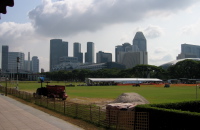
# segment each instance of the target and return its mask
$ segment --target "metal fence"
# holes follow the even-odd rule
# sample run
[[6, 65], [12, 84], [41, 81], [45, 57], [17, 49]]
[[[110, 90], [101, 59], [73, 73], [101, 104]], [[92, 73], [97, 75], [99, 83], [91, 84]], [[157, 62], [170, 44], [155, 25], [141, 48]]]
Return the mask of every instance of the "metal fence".
[[74, 103], [57, 99], [53, 99], [44, 97], [35, 97], [32, 93], [16, 90], [18, 89], [13, 88], [9, 88], [1, 86], [0, 87], [0, 92], [5, 93], [5, 95], [9, 94], [25, 100], [36, 104], [38, 105], [52, 110], [63, 114], [71, 117], [80, 119], [94, 124], [98, 126], [103, 127], [107, 129], [134, 130], [148, 130], [149, 128], [149, 117], [147, 112], [124, 111], [118, 110], [107, 110], [95, 105], [86, 105]]

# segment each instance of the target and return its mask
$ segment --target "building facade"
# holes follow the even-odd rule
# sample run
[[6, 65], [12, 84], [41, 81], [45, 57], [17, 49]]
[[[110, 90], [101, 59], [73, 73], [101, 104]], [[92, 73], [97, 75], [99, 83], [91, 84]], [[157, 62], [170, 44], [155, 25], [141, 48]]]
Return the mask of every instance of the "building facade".
[[147, 52], [139, 51], [141, 52], [120, 52], [119, 55], [119, 63], [125, 65], [126, 67], [126, 69], [132, 68], [137, 65], [142, 64], [148, 64], [148, 56]]
[[178, 53], [177, 60], [179, 59], [190, 58], [200, 58], [200, 46], [196, 45], [186, 44], [181, 44], [181, 52], [179, 55]]
[[141, 32], [136, 32], [135, 36], [133, 40], [133, 45], [137, 46], [139, 50], [140, 51], [147, 52], [147, 46], [146, 39], [143, 33]]
[[32, 73], [39, 73], [39, 60], [37, 56], [33, 56], [32, 59]]
[[7, 45], [3, 45], [2, 48], [2, 62], [1, 60], [2, 65], [1, 63], [2, 72], [6, 72], [8, 69], [8, 57], [9, 47]]
[[130, 43], [124, 43], [124, 44], [116, 46], [115, 49], [115, 62], [119, 62], [118, 56], [119, 54], [119, 52], [124, 52], [133, 51], [129, 49], [133, 47], [131, 45]]
[[87, 42], [87, 52], [85, 54], [85, 63], [94, 63], [94, 43], [92, 42]]
[[73, 45], [73, 57], [77, 57], [79, 62], [82, 63], [83, 63], [83, 53], [81, 51], [81, 44], [77, 42], [76, 41]]
[[[9, 52], [8, 55], [8, 72], [15, 73], [20, 71], [24, 71], [25, 69], [24, 61], [25, 55], [24, 53], [20, 52]], [[19, 57], [19, 62], [17, 62], [17, 58]]]
[[96, 55], [96, 63], [103, 63], [108, 62], [112, 62], [112, 53], [104, 53], [106, 52], [99, 51]]
[[137, 65], [142, 64], [148, 64], [148, 54], [147, 50], [146, 39], [143, 34], [142, 32], [136, 32], [136, 33], [133, 39], [133, 45], [129, 44], [130, 43], [125, 43], [121, 45], [117, 46], [116, 45], [115, 52], [115, 61], [118, 63], [123, 64], [127, 67], [125, 68], [131, 68]]
[[58, 63], [59, 65], [59, 58], [63, 56], [68, 56], [68, 42], [61, 41], [63, 40], [61, 39], [51, 39], [50, 42], [50, 71], [52, 71], [53, 66], [57, 65]]

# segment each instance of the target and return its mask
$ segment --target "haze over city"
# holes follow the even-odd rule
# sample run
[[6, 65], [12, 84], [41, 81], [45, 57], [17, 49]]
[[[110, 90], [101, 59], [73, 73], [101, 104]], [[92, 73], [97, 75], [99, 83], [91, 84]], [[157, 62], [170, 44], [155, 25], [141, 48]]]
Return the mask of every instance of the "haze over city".
[[86, 46], [88, 41], [94, 42], [95, 46], [95, 53], [99, 51], [109, 52], [113, 54], [113, 60], [114, 62], [115, 46], [120, 45], [126, 42], [132, 43], [134, 36], [137, 31], [142, 31], [146, 38], [147, 42], [148, 60], [148, 64], [153, 65], [158, 65], [175, 60], [181, 49], [181, 44], [186, 43], [196, 45], [200, 45], [200, 39], [198, 35], [200, 34], [200, 21], [199, 16], [200, 8], [200, 2], [196, 0], [170, 0], [166, 1], [158, 0], [142, 0], [138, 1], [134, 0], [60, 0], [36, 0], [32, 1], [22, 0], [15, 0], [15, 4], [14, 7], [7, 7], [7, 14], [1, 14], [0, 27], [0, 45], [9, 45], [9, 50], [14, 52], [24, 52], [27, 60], [27, 53], [30, 52], [32, 56], [38, 56], [40, 63], [40, 68], [44, 68], [47, 72], [49, 69], [49, 61], [50, 39], [59, 38], [69, 42], [69, 56], [73, 56], [73, 43], [77, 42], [81, 43], [81, 52], [86, 52]]

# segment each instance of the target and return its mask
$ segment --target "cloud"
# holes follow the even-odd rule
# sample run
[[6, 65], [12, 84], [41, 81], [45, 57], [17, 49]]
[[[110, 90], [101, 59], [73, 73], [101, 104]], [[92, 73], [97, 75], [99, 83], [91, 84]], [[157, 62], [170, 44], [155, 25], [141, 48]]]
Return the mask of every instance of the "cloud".
[[180, 29], [180, 35], [188, 35], [186, 36], [191, 35], [199, 35], [200, 31], [200, 18], [196, 23], [185, 26]]
[[[31, 22], [37, 33], [44, 35], [51, 36], [65, 36], [72, 35], [76, 34], [80, 32], [88, 31], [92, 32], [113, 24], [124, 23], [133, 23], [147, 18], [154, 17], [169, 15], [185, 9], [189, 7], [193, 4], [197, 2], [196, 0], [171, 0], [165, 1], [151, 0], [145, 1], [147, 0], [141, 0], [139, 1], [133, 0], [87, 0], [89, 1], [83, 0], [65, 0], [53, 2], [50, 0], [43, 0], [43, 3], [34, 9], [29, 12], [29, 18]], [[154, 29], [152, 27], [147, 30], [149, 33], [150, 37], [154, 37], [159, 36], [160, 32], [155, 32], [155, 26]]]
[[159, 56], [160, 57], [154, 56], [149, 58], [149, 64], [159, 66], [164, 63], [166, 63], [170, 61], [173, 61], [174, 59], [172, 55], [170, 54], [166, 54]]
[[34, 29], [30, 23], [19, 24], [12, 22], [5, 22], [1, 24], [0, 25], [0, 34], [1, 40], [0, 38], [0, 43], [5, 43], [10, 44], [10, 42], [13, 42], [17, 40], [18, 39], [22, 40], [27, 39], [27, 41], [30, 37], [31, 35], [31, 38], [34, 33]]
[[160, 37], [164, 32], [162, 28], [158, 26], [155, 26], [151, 25], [149, 26], [145, 29], [144, 29], [143, 33], [144, 31], [145, 37], [153, 39], [154, 38]]
[[171, 50], [169, 51], [168, 49], [160, 47], [157, 48], [156, 47], [152, 54], [149, 54], [149, 64], [156, 65], [158, 66], [164, 63], [174, 60], [173, 51], [175, 50]]

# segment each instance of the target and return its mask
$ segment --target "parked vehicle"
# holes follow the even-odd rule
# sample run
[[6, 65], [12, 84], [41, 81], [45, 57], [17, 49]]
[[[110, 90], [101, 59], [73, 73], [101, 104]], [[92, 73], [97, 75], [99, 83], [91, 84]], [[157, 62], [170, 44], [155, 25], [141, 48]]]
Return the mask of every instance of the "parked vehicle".
[[65, 92], [65, 86], [59, 85], [46, 85], [46, 87], [42, 87], [37, 89], [36, 91], [36, 95], [40, 95], [47, 96], [49, 98], [61, 98], [62, 100], [66, 100], [68, 96]]

